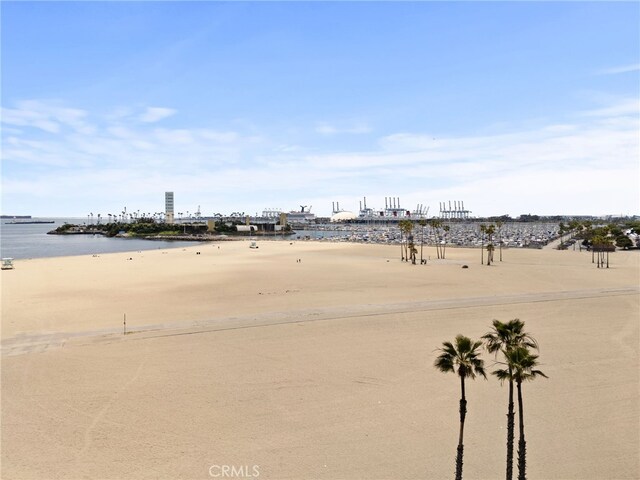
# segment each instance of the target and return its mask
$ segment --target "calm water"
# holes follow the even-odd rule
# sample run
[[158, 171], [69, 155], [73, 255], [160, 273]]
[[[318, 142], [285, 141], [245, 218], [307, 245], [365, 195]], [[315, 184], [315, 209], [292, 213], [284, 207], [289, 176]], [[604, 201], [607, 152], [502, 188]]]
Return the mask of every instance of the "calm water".
[[121, 238], [109, 238], [99, 235], [47, 235], [47, 232], [53, 230], [65, 223], [81, 224], [85, 223], [87, 219], [73, 218], [33, 218], [30, 220], [54, 220], [54, 224], [8, 224], [11, 220], [2, 218], [0, 228], [0, 249], [1, 257], [10, 257], [16, 259], [36, 258], [109, 253], [144, 250], [150, 250], [183, 247], [187, 245], [192, 245], [196, 242], [131, 239]]

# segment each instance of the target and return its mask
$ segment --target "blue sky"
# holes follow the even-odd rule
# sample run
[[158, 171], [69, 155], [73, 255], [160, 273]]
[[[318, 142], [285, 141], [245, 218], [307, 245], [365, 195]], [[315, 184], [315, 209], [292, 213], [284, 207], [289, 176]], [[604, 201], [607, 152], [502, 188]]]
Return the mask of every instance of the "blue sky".
[[462, 200], [474, 215], [565, 214], [640, 214], [640, 5], [636, 2], [229, 2], [2, 2], [2, 214], [86, 216], [89, 212], [108, 214], [123, 210], [162, 211], [165, 191], [175, 191], [176, 210], [208, 214], [241, 211], [253, 214], [267, 208], [293, 209], [304, 203], [319, 215], [330, 215], [333, 201], [353, 211], [365, 195], [369, 206], [382, 208], [386, 196], [400, 197], [403, 206], [412, 209], [420, 202], [436, 214], [440, 201]]

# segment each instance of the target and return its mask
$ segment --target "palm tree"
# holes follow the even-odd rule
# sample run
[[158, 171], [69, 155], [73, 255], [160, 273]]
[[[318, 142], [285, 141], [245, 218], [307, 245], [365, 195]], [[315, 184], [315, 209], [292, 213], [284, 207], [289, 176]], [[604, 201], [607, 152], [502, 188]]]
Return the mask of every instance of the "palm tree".
[[493, 253], [495, 249], [494, 245], [491, 243], [490, 243], [486, 246], [487, 252], [487, 266], [491, 266], [490, 265], [493, 260]]
[[423, 255], [424, 235], [424, 229], [427, 224], [426, 220], [421, 218], [418, 222], [421, 228], [421, 238], [420, 253], [421, 265], [425, 263], [423, 259]]
[[613, 243], [610, 238], [607, 237], [606, 234], [597, 234], [592, 237], [591, 244], [592, 254], [593, 256], [593, 252], [597, 252], [596, 259], [597, 257], [597, 268], [605, 268], [605, 251], [606, 253], [606, 268], [609, 268], [609, 251], [614, 249]]
[[413, 237], [412, 233], [413, 227], [413, 223], [409, 220], [404, 220], [405, 243], [405, 261], [408, 262], [410, 254], [409, 251], [409, 244], [413, 242]]
[[432, 227], [436, 249], [437, 258], [439, 259], [441, 258], [440, 245], [440, 229], [442, 226], [442, 221], [438, 219], [433, 219], [429, 221], [429, 225]]
[[481, 235], [481, 264], [484, 264], [484, 235], [486, 231], [486, 227], [484, 224], [480, 224], [479, 227]]
[[[493, 320], [493, 329], [482, 337], [485, 342], [485, 347], [489, 353], [494, 353], [496, 356], [499, 351], [504, 355], [509, 351], [517, 347], [525, 347], [538, 349], [537, 341], [530, 335], [524, 331], [524, 322], [516, 318], [505, 323], [498, 320]], [[508, 379], [509, 383], [508, 402], [507, 425], [507, 455], [506, 480], [511, 480], [513, 472], [514, 419], [513, 382], [511, 367], [507, 364]]]
[[522, 387], [522, 383], [526, 381], [531, 381], [540, 376], [548, 378], [542, 371], [536, 369], [538, 356], [533, 354], [525, 346], [519, 346], [505, 351], [506, 369], [499, 369], [492, 373], [501, 381], [515, 381], [517, 388], [519, 415], [518, 471], [518, 480], [526, 480], [526, 443], [524, 429]]
[[413, 265], [417, 264], [416, 263], [417, 248], [416, 248], [414, 243], [412, 239], [409, 242], [409, 255], [411, 259]]
[[[413, 222], [409, 220], [401, 220], [399, 223], [399, 227], [402, 235], [403, 232], [405, 236], [404, 249], [404, 260], [407, 261], [409, 260], [409, 253], [408, 251], [409, 243], [412, 239], [411, 233], [413, 229]], [[401, 242], [402, 244], [402, 239]]]
[[442, 253], [442, 259], [444, 259], [446, 250], [447, 235], [450, 230], [450, 226], [449, 225], [445, 225], [442, 227], [443, 231], [443, 241], [441, 245]]
[[493, 260], [493, 253], [494, 249], [492, 241], [492, 237], [495, 232], [495, 225], [491, 224], [485, 227], [485, 233], [486, 233], [488, 237], [487, 254], [487, 266], [489, 266]]
[[560, 247], [564, 243], [563, 240], [564, 233], [567, 231], [566, 227], [563, 222], [560, 222], [559, 225], [559, 230], [558, 228], [560, 239]]
[[496, 220], [496, 225], [499, 237], [499, 259], [501, 263], [502, 261], [502, 245], [503, 245], [501, 229], [502, 229], [503, 223], [502, 221], [498, 220], [497, 222]]
[[462, 335], [457, 335], [454, 342], [443, 342], [443, 348], [440, 349], [441, 353], [434, 362], [434, 366], [443, 373], [454, 372], [460, 377], [461, 387], [461, 396], [459, 409], [460, 417], [460, 425], [459, 438], [457, 450], [455, 480], [462, 480], [463, 454], [463, 435], [466, 412], [465, 379], [468, 378], [475, 379], [476, 375], [482, 375], [486, 380], [486, 374], [484, 370], [484, 361], [479, 358], [479, 350], [482, 344], [482, 341], [474, 341]]

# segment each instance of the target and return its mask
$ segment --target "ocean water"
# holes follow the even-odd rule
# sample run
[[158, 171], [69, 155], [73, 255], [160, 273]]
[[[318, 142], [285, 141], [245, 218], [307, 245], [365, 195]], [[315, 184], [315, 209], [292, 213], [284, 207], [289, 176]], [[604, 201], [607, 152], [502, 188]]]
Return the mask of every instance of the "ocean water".
[[56, 222], [51, 224], [10, 224], [11, 219], [1, 219], [0, 224], [0, 253], [3, 258], [8, 257], [16, 259], [41, 258], [50, 257], [99, 254], [144, 250], [175, 248], [197, 244], [197, 242], [153, 240], [118, 238], [108, 238], [101, 235], [47, 235], [48, 232], [66, 223], [81, 224], [86, 223], [86, 219], [76, 218], [33, 218], [29, 220], [43, 220]]

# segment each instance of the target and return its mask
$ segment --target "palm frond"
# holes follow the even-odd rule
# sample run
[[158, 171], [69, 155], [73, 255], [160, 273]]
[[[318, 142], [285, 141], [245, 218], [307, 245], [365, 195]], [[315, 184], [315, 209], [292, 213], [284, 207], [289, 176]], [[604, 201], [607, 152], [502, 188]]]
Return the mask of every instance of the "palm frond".
[[493, 329], [482, 337], [485, 342], [485, 347], [489, 353], [497, 354], [500, 350], [504, 354], [507, 350], [520, 346], [529, 348], [538, 349], [538, 343], [531, 335], [524, 331], [524, 322], [517, 318], [505, 322], [494, 319], [492, 323]]
[[443, 372], [447, 372], [454, 371], [454, 364], [452, 358], [446, 354], [442, 354], [435, 359], [434, 365], [437, 369]]
[[499, 369], [493, 371], [492, 374], [497, 377], [500, 382], [503, 383], [510, 380], [511, 378], [511, 372], [507, 369]]
[[524, 381], [531, 381], [539, 376], [548, 377], [540, 370], [535, 369], [538, 364], [538, 355], [532, 354], [526, 347], [517, 347], [505, 352], [505, 357], [507, 365], [511, 368], [512, 376], [513, 380], [521, 382]]
[[486, 373], [484, 370], [484, 362], [479, 356], [480, 350], [482, 346], [482, 341], [473, 341], [467, 337], [462, 335], [457, 335], [454, 342], [443, 342], [443, 346], [439, 351], [441, 352], [434, 362], [434, 366], [439, 370], [443, 372], [456, 372], [460, 377], [474, 379], [476, 375], [480, 375], [486, 378]]

